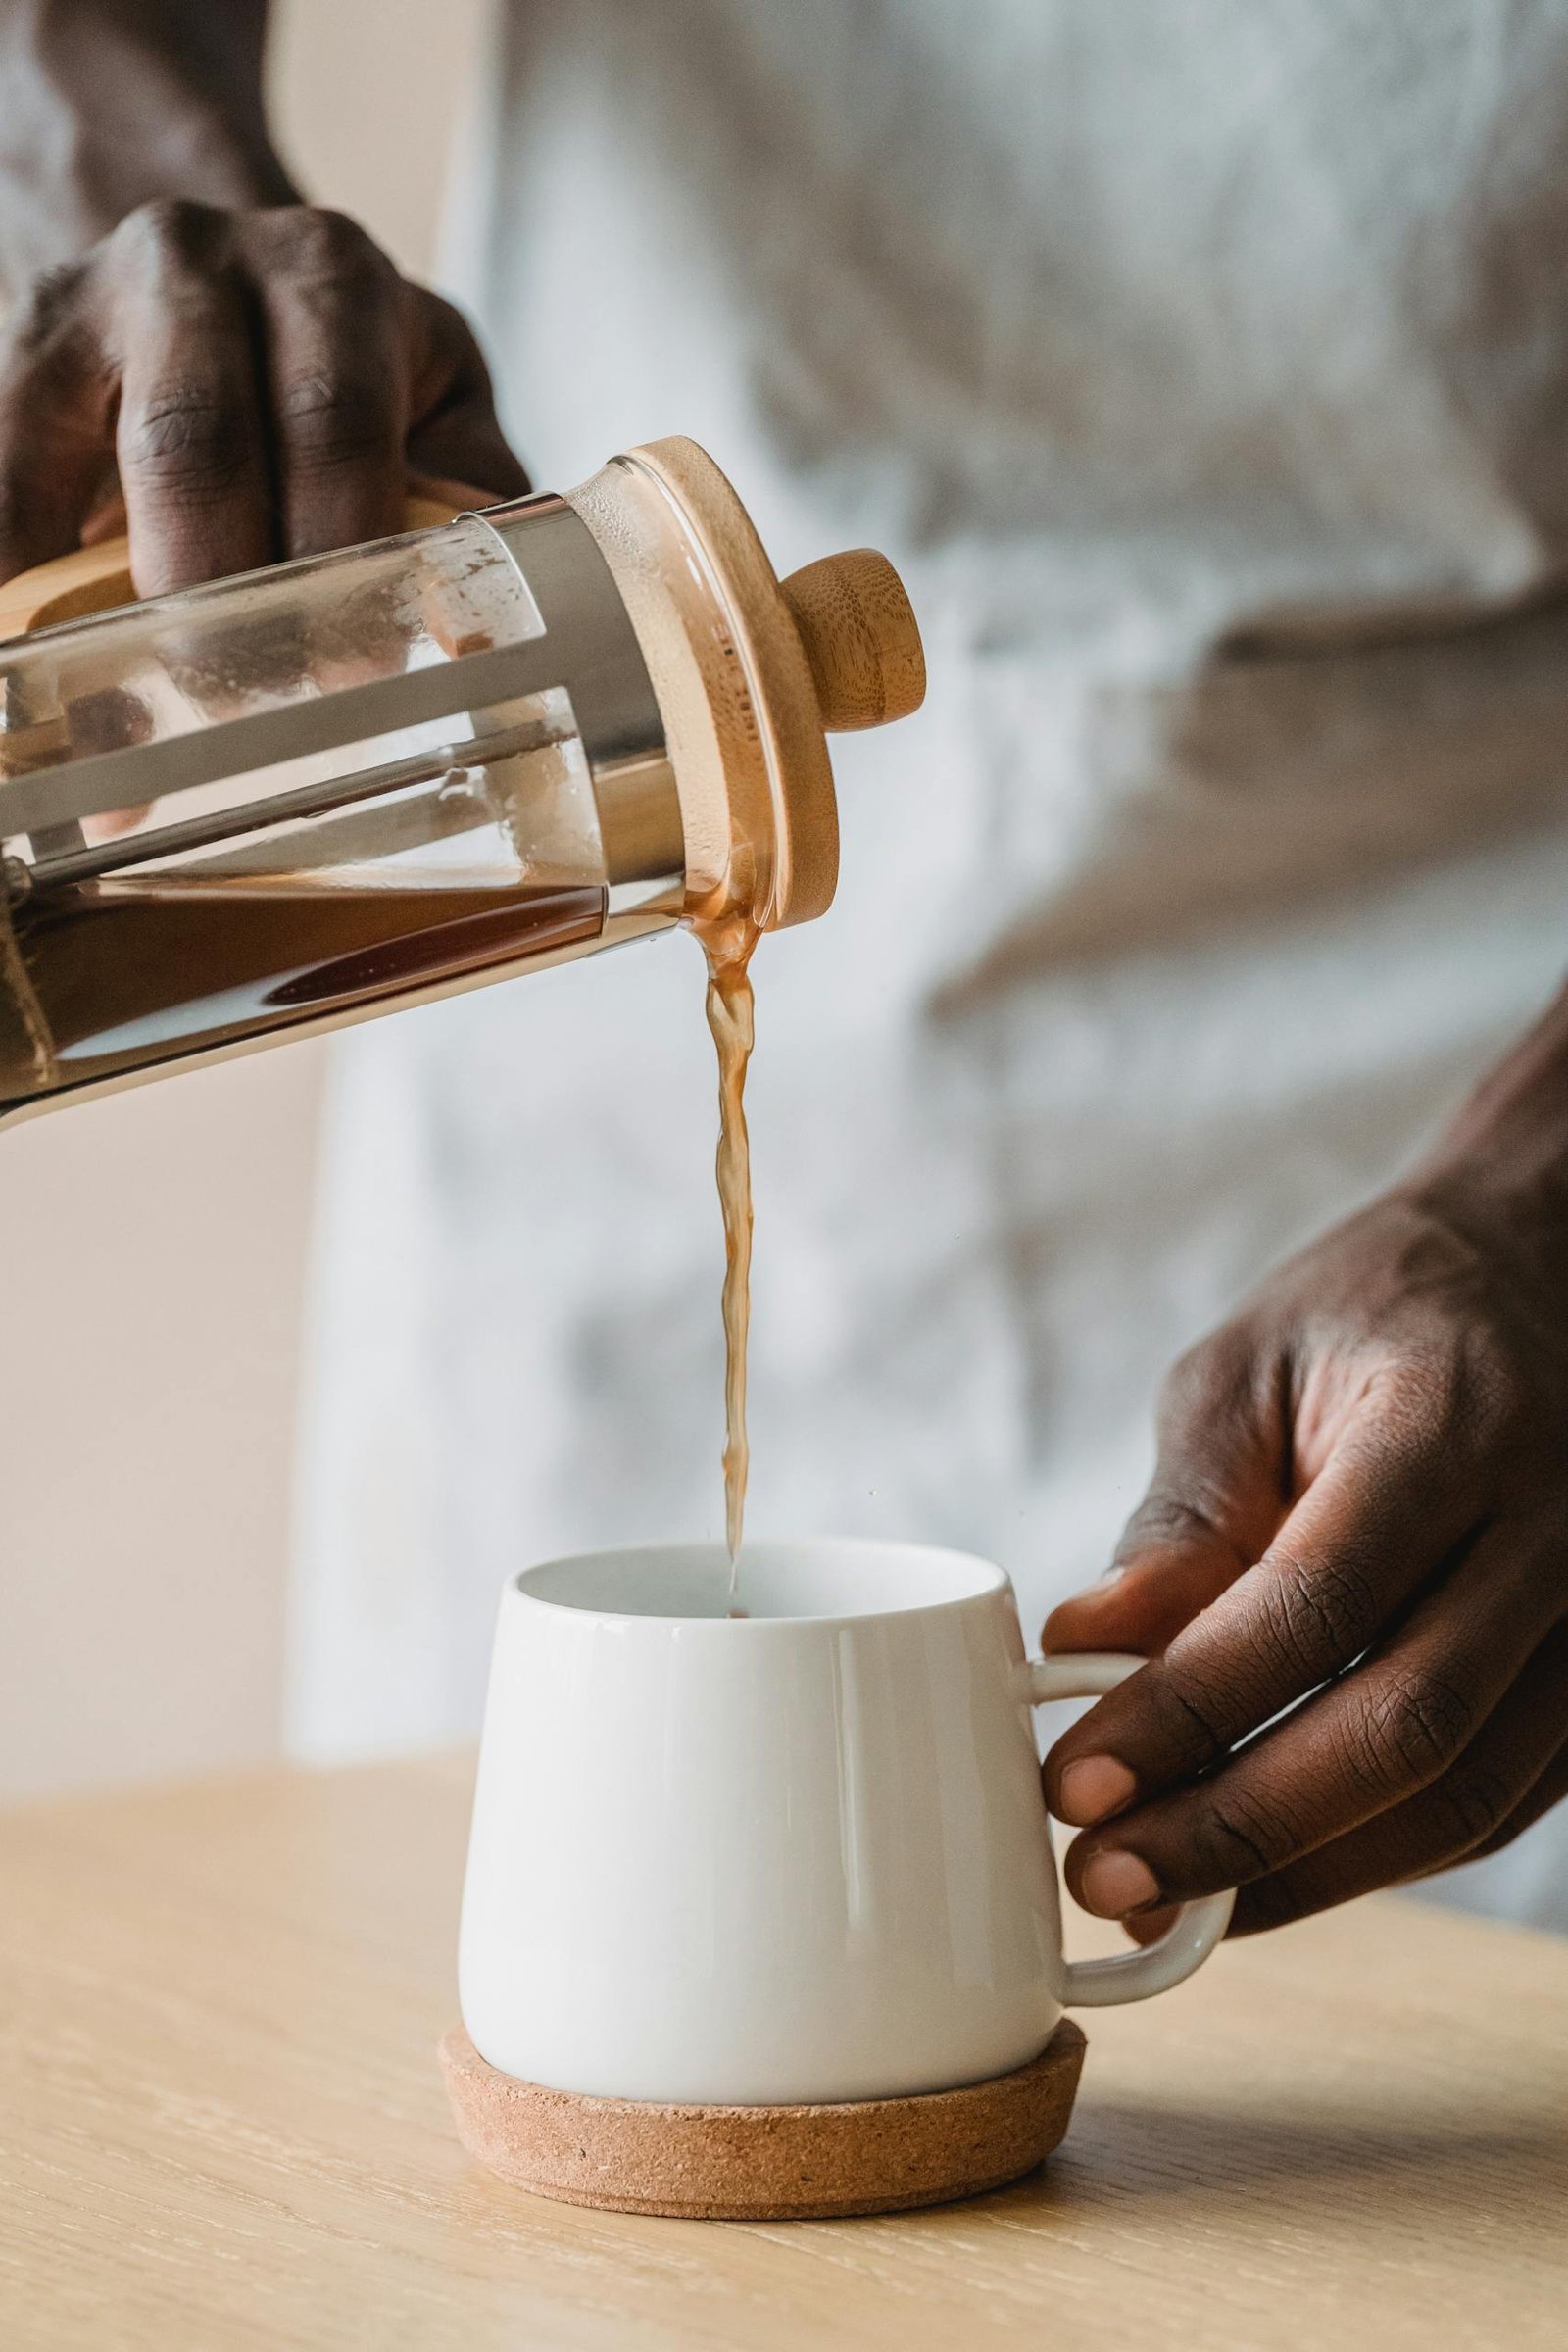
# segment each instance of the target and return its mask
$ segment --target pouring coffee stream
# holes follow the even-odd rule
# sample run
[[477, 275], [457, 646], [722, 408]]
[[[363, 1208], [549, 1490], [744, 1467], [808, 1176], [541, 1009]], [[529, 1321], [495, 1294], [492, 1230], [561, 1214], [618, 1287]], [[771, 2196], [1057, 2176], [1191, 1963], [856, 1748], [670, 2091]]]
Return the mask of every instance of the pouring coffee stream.
[[716, 1158], [716, 1175], [725, 1245], [725, 1267], [721, 1303], [725, 1357], [725, 1443], [723, 1458], [726, 1544], [730, 1564], [729, 1612], [737, 1615], [739, 1568], [750, 1454], [746, 1413], [751, 1264], [754, 1216], [744, 1089], [755, 1039], [754, 997], [749, 968], [760, 932], [744, 919], [719, 936], [703, 939], [708, 967], [707, 1015], [717, 1053], [719, 1084], [719, 1132]]
[[696, 444], [675, 438], [620, 454], [578, 489], [466, 514], [413, 503], [405, 535], [135, 605], [124, 542], [81, 551], [0, 588], [0, 1122], [685, 925], [710, 958], [710, 1015], [722, 1063], [719, 1175], [726, 1226], [726, 1522], [738, 1554], [746, 1481], [746, 1339], [751, 1214], [743, 1090], [751, 1037], [750, 956], [760, 934], [824, 913], [837, 887], [838, 812], [824, 734], [881, 724], [916, 710], [925, 690], [919, 632], [893, 566], [866, 549], [818, 560], [780, 583], [734, 489]]

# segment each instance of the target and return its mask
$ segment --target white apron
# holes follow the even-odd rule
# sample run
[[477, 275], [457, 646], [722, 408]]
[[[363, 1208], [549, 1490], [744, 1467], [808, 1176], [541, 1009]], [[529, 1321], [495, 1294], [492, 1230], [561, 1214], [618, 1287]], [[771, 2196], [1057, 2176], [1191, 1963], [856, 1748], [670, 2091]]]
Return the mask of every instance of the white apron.
[[[926, 632], [932, 693], [918, 721], [836, 746], [845, 847], [837, 909], [758, 954], [752, 1529], [884, 1533], [980, 1548], [1012, 1571], [1028, 1624], [1100, 1569], [1149, 1469], [1152, 1401], [1163, 1366], [1273, 1260], [1392, 1176], [1551, 989], [1568, 959], [1568, 616], [1547, 595], [1568, 530], [1568, 0], [528, 0], [501, 22], [452, 276], [488, 333], [509, 423], [541, 485], [570, 484], [625, 443], [682, 430], [708, 444], [738, 484], [781, 570], [841, 544], [880, 544], [903, 569]], [[720, 1225], [711, 1175], [714, 1087], [696, 948], [656, 942], [355, 1032], [338, 1051], [302, 1449], [290, 1734], [300, 1752], [338, 1755], [466, 1736], [476, 1722], [498, 1586], [519, 1564], [563, 1547], [721, 1529]], [[1450, 1889], [1568, 1923], [1556, 1823]]]

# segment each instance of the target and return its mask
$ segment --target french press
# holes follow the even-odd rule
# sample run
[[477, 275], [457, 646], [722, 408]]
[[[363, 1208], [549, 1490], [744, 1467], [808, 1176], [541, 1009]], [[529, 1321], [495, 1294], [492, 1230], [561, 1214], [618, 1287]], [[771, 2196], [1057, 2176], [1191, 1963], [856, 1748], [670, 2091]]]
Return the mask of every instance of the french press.
[[63, 559], [0, 589], [0, 1120], [565, 959], [677, 925], [782, 927], [822, 913], [837, 884], [837, 806], [823, 733], [894, 720], [918, 707], [925, 685], [919, 632], [887, 561], [865, 549], [820, 560], [780, 584], [735, 491], [696, 444], [672, 438], [617, 456], [580, 489], [468, 513], [412, 508], [405, 535], [134, 605], [122, 544]]

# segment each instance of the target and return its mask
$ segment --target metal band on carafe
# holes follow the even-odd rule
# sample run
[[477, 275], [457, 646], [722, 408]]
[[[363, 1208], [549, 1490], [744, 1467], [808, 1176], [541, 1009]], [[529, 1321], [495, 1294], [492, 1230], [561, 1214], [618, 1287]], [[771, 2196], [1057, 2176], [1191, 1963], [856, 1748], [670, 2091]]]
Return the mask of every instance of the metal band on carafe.
[[567, 650], [559, 683], [566, 690], [592, 777], [612, 914], [665, 902], [678, 910], [684, 889], [685, 852], [678, 798], [662, 717], [638, 639], [608, 565], [590, 531], [565, 500], [549, 493], [480, 514], [514, 563], [545, 627], [542, 643]]
[[[454, 654], [444, 662], [298, 702], [233, 714], [183, 734], [71, 760], [58, 752], [0, 778], [0, 842], [26, 836], [33, 856], [22, 870], [33, 892], [92, 880], [145, 861], [405, 789], [471, 761], [477, 745], [491, 760], [532, 748], [511, 707], [557, 688], [567, 695], [589, 768], [599, 820], [611, 915], [680, 901], [685, 866], [679, 808], [660, 712], [637, 641], [611, 574], [590, 533], [565, 502], [548, 495], [476, 516], [500, 541], [538, 614], [542, 630], [515, 643]], [[327, 751], [352, 750], [444, 718], [470, 721], [476, 733], [259, 802], [87, 845], [78, 829], [84, 819], [145, 805]]]

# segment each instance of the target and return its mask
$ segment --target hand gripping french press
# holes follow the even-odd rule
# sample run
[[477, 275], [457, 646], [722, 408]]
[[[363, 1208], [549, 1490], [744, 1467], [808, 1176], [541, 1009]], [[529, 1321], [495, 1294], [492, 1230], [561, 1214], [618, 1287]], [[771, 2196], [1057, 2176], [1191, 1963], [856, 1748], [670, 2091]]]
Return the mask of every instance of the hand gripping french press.
[[829, 557], [779, 583], [737, 495], [700, 448], [673, 438], [618, 456], [580, 489], [467, 514], [414, 509], [406, 535], [133, 605], [122, 545], [62, 559], [0, 591], [0, 1120], [562, 960], [679, 924], [783, 926], [822, 913], [837, 884], [837, 818], [824, 732], [878, 724], [915, 710], [925, 686], [918, 631], [893, 567], [868, 550]]

